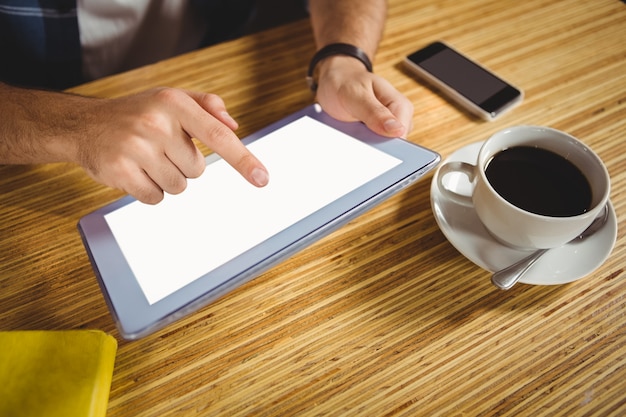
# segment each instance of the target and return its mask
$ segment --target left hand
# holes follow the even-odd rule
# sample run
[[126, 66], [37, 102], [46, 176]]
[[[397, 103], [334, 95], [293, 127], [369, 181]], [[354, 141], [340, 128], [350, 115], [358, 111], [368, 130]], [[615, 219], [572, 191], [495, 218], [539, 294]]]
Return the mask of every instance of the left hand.
[[325, 111], [334, 118], [344, 121], [362, 121], [373, 131], [383, 136], [396, 137], [406, 137], [412, 127], [413, 105], [407, 98], [393, 87], [386, 79], [367, 71], [361, 62], [351, 57], [338, 55], [324, 59], [319, 65], [317, 100]]

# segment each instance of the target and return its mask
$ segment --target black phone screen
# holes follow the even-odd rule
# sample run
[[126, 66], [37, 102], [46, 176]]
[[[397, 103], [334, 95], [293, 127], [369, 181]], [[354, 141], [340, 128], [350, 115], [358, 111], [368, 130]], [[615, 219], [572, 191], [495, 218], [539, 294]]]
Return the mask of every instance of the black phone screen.
[[495, 111], [520, 94], [518, 90], [457, 52], [440, 42], [436, 42], [423, 49], [412, 54], [407, 58], [452, 88], [472, 102], [489, 112]]

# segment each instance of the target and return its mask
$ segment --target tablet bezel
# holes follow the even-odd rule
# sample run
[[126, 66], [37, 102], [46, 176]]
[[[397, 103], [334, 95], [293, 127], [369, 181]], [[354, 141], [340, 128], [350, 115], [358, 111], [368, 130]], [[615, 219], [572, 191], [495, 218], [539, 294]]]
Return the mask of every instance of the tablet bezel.
[[[400, 164], [376, 178], [281, 231], [265, 241], [188, 284], [154, 304], [149, 304], [138, 282], [134, 276], [105, 219], [105, 215], [135, 201], [132, 197], [128, 196], [95, 211], [80, 219], [78, 226], [83, 242], [107, 304], [122, 337], [129, 340], [138, 339], [154, 332], [212, 302], [311, 244], [420, 178], [438, 164], [440, 156], [435, 152], [399, 138], [386, 138], [376, 135], [361, 123], [348, 123], [335, 120], [322, 111], [318, 104], [313, 104], [241, 140], [247, 145], [294, 121], [307, 116], [374, 147], [401, 160]], [[208, 164], [220, 159], [218, 155], [212, 154], [205, 158]]]

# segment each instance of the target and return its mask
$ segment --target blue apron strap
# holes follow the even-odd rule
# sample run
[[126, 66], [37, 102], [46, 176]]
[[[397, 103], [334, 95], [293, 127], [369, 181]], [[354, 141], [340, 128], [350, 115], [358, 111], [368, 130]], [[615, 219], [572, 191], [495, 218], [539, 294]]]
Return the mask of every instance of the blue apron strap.
[[82, 82], [82, 65], [81, 48], [78, 24], [76, 0], [0, 0], [0, 55], [2, 59], [0, 66], [0, 80], [25, 86], [58, 89], [64, 89]]

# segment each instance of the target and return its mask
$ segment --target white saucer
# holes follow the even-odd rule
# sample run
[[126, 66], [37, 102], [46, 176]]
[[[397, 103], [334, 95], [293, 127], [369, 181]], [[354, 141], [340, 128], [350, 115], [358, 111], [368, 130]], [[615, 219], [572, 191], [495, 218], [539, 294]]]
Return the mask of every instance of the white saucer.
[[[512, 249], [497, 242], [486, 230], [472, 208], [457, 204], [444, 197], [437, 186], [437, 178], [439, 174], [438, 169], [431, 182], [431, 206], [437, 222], [444, 235], [458, 251], [478, 266], [491, 272], [500, 270], [524, 258], [529, 252]], [[617, 220], [613, 205], [609, 203], [609, 218], [605, 226], [593, 235], [578, 243], [572, 243], [547, 251], [527, 272], [519, 281], [527, 284], [542, 285], [564, 284], [582, 278], [595, 270], [607, 259], [615, 244], [617, 235]], [[441, 165], [451, 161], [460, 161], [475, 163], [480, 148], [483, 142], [477, 142], [459, 149], [448, 157]], [[446, 175], [444, 182], [446, 187], [457, 192], [469, 195], [470, 187], [467, 177], [462, 174], [453, 173]]]

